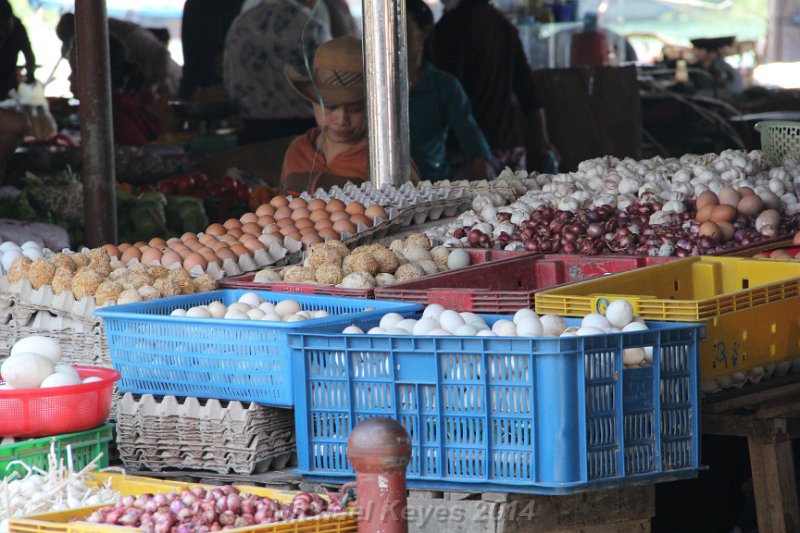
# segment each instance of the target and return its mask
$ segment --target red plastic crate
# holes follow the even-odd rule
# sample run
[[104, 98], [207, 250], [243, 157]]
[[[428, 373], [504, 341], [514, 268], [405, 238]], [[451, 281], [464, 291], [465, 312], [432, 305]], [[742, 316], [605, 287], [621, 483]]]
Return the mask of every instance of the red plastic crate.
[[[315, 294], [367, 299], [375, 299], [375, 289], [344, 289], [329, 285], [318, 285], [303, 283], [281, 282], [258, 283], [253, 281], [255, 274], [252, 273], [219, 281], [220, 288], [247, 290], [266, 290], [276, 292], [282, 292], [306, 294]], [[536, 254], [525, 251], [516, 251], [481, 249], [466, 249], [471, 259], [471, 266], [489, 262], [524, 256], [531, 256]]]
[[769, 256], [770, 253], [780, 250], [785, 251], [795, 258], [800, 260], [800, 256], [797, 255], [800, 254], [800, 245], [793, 245], [791, 246], [783, 246], [765, 250], [761, 250], [753, 253], [753, 257], [760, 253]]
[[437, 303], [454, 310], [501, 314], [513, 312], [521, 308], [534, 308], [534, 294], [538, 291], [556, 286], [675, 260], [676, 257], [549, 255], [530, 255], [476, 265], [455, 271], [446, 272], [412, 281], [375, 289], [375, 298], [424, 304]]

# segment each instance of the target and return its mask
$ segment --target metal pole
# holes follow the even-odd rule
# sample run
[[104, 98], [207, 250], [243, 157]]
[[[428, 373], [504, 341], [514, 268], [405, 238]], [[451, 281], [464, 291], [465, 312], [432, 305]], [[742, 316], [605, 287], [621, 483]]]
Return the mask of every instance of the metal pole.
[[105, 0], [75, 0], [76, 33], [82, 153], [82, 171], [84, 191], [84, 223], [86, 244], [91, 247], [117, 242], [117, 227], [116, 204], [110, 76], [108, 30]]
[[363, 0], [364, 26], [364, 47], [369, 138], [370, 179], [377, 187], [385, 183], [399, 185], [409, 180], [411, 171], [409, 137], [407, 56], [406, 39], [405, 4], [404, 0]]

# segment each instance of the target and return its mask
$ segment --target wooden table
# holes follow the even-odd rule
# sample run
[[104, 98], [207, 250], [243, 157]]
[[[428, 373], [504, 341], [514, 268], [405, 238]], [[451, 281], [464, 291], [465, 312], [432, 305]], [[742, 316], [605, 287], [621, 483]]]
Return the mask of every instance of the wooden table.
[[705, 398], [702, 405], [702, 431], [706, 434], [726, 436], [746, 437], [748, 441], [758, 524], [760, 533], [800, 531], [800, 510], [798, 503], [794, 460], [792, 452], [792, 439], [800, 437], [800, 374], [791, 374], [786, 376], [771, 379], [741, 389], [725, 391]]

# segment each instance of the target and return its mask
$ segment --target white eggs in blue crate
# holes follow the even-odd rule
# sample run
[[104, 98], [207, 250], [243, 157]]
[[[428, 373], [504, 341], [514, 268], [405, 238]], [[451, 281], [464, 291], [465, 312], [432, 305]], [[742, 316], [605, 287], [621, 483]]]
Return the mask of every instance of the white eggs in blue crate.
[[602, 330], [609, 327], [610, 324], [604, 315], [597, 313], [590, 313], [583, 317], [581, 323], [581, 327], [590, 327]]
[[438, 320], [442, 328], [448, 331], [453, 332], [459, 327], [465, 324], [465, 320], [461, 317], [459, 313], [455, 311], [445, 309], [440, 315]]
[[516, 325], [524, 318], [537, 318], [538, 320], [538, 315], [531, 309], [524, 308], [519, 310], [514, 314], [513, 321]]
[[403, 316], [397, 313], [388, 313], [382, 317], [380, 321], [380, 327], [386, 330], [393, 328], [397, 324], [405, 318]]
[[614, 326], [621, 328], [629, 324], [634, 317], [634, 311], [632, 305], [625, 300], [621, 300], [612, 301], [607, 307], [605, 315], [609, 323]]

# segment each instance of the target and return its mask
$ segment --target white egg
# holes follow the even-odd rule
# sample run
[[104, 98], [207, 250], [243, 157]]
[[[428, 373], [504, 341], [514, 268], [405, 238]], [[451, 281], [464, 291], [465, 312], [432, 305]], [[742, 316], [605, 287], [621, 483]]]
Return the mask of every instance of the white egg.
[[208, 304], [208, 309], [210, 313], [213, 318], [223, 318], [228, 310], [227, 306], [220, 301], [215, 301]]
[[253, 292], [246, 292], [239, 297], [238, 302], [244, 303], [249, 305], [252, 307], [258, 307], [264, 300], [257, 294]]
[[9, 354], [11, 356], [20, 353], [31, 353], [39, 355], [48, 359], [54, 365], [61, 359], [62, 353], [60, 345], [57, 340], [49, 337], [36, 335], [32, 335], [23, 338], [16, 342], [12, 347]]
[[558, 336], [561, 337], [573, 337], [577, 336], [577, 329], [573, 328], [567, 328]]
[[485, 321], [482, 320], [478, 321], [472, 321], [467, 324], [473, 327], [477, 330], [479, 331], [486, 330], [490, 330], [489, 326], [487, 325]]
[[186, 317], [199, 318], [211, 318], [211, 314], [209, 310], [205, 308], [200, 306], [195, 306], [197, 307], [193, 307], [186, 311]]
[[14, 390], [14, 387], [9, 384], [5, 383], [1, 384], [0, 385], [0, 390]]
[[448, 257], [447, 261], [447, 265], [449, 269], [463, 268], [470, 265], [471, 259], [469, 253], [462, 249], [458, 248], [452, 250]]
[[517, 336], [517, 325], [510, 321], [505, 320], [496, 330], [492, 330], [499, 336], [508, 337], [513, 336]]
[[367, 334], [374, 335], [379, 335], [387, 333], [385, 332], [387, 331], [383, 328], [379, 327], [374, 327], [369, 330], [368, 330]]
[[79, 377], [61, 373], [53, 373], [44, 379], [41, 383], [40, 388], [47, 388], [78, 385], [82, 382]]
[[185, 309], [179, 308], [177, 308], [171, 312], [170, 315], [173, 316], [186, 316], [187, 312]]
[[652, 364], [653, 360], [653, 347], [651, 346], [647, 346], [643, 348], [645, 353], [644, 363], [647, 364]]
[[341, 332], [344, 334], [363, 334], [364, 332], [362, 329], [354, 325], [351, 325], [347, 327]]
[[35, 248], [39, 250], [42, 250], [42, 245], [37, 242], [33, 241], [26, 241], [19, 247], [23, 250], [30, 248]]
[[56, 364], [54, 367], [54, 372], [59, 373], [66, 374], [74, 377], [75, 379], [80, 380], [79, 374], [74, 366], [66, 364]]
[[313, 314], [312, 318], [324, 318], [330, 316], [329, 312], [325, 310], [317, 310], [319, 311], [314, 311]]
[[634, 321], [629, 323], [622, 328], [622, 331], [640, 331], [649, 330], [647, 323]]
[[39, 387], [44, 379], [53, 373], [53, 363], [46, 357], [33, 353], [17, 352], [17, 353], [5, 359], [0, 366], [0, 373], [5, 381], [13, 387], [18, 389], [35, 388]]
[[441, 328], [435, 328], [431, 330], [425, 335], [430, 336], [451, 336], [454, 334], [449, 331]]
[[410, 332], [408, 330], [396, 327], [392, 327], [385, 330], [385, 334], [390, 335], [399, 335], [401, 336], [410, 335]]
[[22, 251], [12, 249], [4, 252], [1, 260], [2, 262], [3, 269], [7, 272], [15, 260], [22, 256]]
[[516, 324], [516, 332], [518, 336], [531, 337], [541, 337], [543, 334], [543, 325], [538, 317], [524, 315]]
[[479, 322], [477, 321], [483, 322], [484, 320], [478, 315], [474, 313], [470, 312], [461, 312], [460, 315], [466, 324], [473, 322]]
[[274, 313], [275, 311], [275, 306], [273, 303], [265, 301], [260, 304], [259, 304], [258, 308], [268, 314], [270, 313]]
[[0, 244], [0, 252], [4, 253], [10, 250], [21, 250], [20, 246], [17, 244], [11, 241], [6, 241]]
[[523, 318], [530, 317], [535, 318], [539, 318], [537, 314], [531, 309], [524, 308], [519, 310], [514, 314], [513, 321], [517, 325]]
[[413, 333], [417, 320], [413, 319], [405, 319], [395, 324], [396, 328], [404, 329], [409, 333]]
[[102, 381], [102, 379], [96, 376], [92, 376], [85, 378], [83, 381], [83, 383], [89, 383]]
[[606, 310], [606, 318], [611, 325], [621, 328], [630, 323], [633, 318], [634, 314], [633, 308], [630, 303], [625, 300], [615, 300], [609, 304]]
[[583, 317], [581, 324], [582, 327], [591, 327], [603, 330], [610, 325], [606, 317], [600, 314], [596, 313], [590, 313]]
[[301, 310], [301, 307], [299, 303], [293, 300], [285, 300], [278, 302], [275, 306], [275, 311], [278, 315], [282, 316], [291, 315]]
[[623, 351], [623, 364], [627, 366], [637, 366], [641, 364], [645, 359], [645, 352], [643, 348], [636, 347], [638, 348], [628, 348]]
[[608, 333], [614, 333], [619, 332], [622, 330], [621, 329], [614, 326], [609, 326], [609, 327], [604, 329], [605, 332]]
[[467, 324], [465, 324], [460, 326], [453, 331], [453, 334], [457, 336], [475, 336], [479, 330]]
[[302, 316], [298, 314], [294, 314], [289, 316], [285, 318], [285, 322], [298, 322], [307, 321], [308, 319], [304, 316]]
[[246, 312], [247, 317], [252, 320], [258, 320], [265, 316], [265, 312], [257, 308], [253, 308]]
[[43, 257], [43, 253], [40, 249], [36, 248], [28, 248], [22, 250], [23, 255], [28, 258], [32, 260], [39, 259]]
[[567, 328], [567, 324], [562, 317], [555, 315], [550, 314], [539, 317], [543, 328], [543, 336], [558, 336]]
[[493, 336], [498, 336], [494, 332], [488, 329], [484, 329], [477, 332], [476, 336], [482, 337]]
[[439, 321], [442, 329], [453, 332], [460, 326], [465, 324], [465, 322], [458, 312], [451, 310], [444, 310], [439, 317]]
[[605, 334], [604, 330], [596, 327], [588, 326], [583, 326], [576, 331], [576, 335], [581, 336], [587, 336], [592, 335]]
[[246, 314], [239, 310], [230, 307], [224, 317], [225, 319], [240, 320], [249, 320], [249, 318]]
[[436, 319], [424, 317], [419, 319], [414, 326], [412, 333], [415, 335], [426, 335], [430, 330], [440, 328], [440, 324]]
[[245, 314], [253, 308], [249, 304], [242, 302], [236, 302], [228, 306], [228, 313], [232, 310], [236, 310], [244, 314]]
[[397, 313], [388, 313], [382, 317], [380, 321], [380, 327], [386, 330], [395, 327], [396, 324], [405, 319], [403, 316]]
[[512, 324], [514, 323], [510, 320], [504, 319], [499, 319], [501, 320], [498, 320], [491, 326], [491, 330], [496, 333], [498, 333], [499, 329], [505, 325], [506, 324]]
[[295, 316], [299, 316], [305, 318], [306, 320], [314, 318], [315, 312], [313, 311], [302, 310], [295, 313]]
[[265, 313], [264, 317], [263, 315], [260, 320], [264, 321], [268, 321], [281, 322], [282, 320], [280, 316], [273, 312], [274, 313]]
[[445, 309], [442, 305], [438, 304], [429, 304], [424, 310], [422, 316], [426, 318], [433, 318], [438, 320], [440, 316]]

